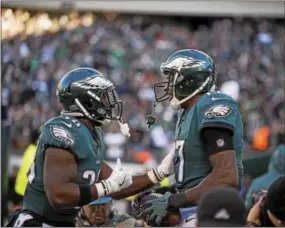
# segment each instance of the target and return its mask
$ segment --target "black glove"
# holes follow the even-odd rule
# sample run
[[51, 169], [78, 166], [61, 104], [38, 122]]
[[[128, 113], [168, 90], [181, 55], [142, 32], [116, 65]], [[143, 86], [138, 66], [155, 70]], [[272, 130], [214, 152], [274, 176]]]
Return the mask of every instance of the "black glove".
[[138, 194], [133, 201], [133, 205], [132, 205], [135, 216], [138, 219], [142, 219], [142, 213], [143, 205], [145, 202], [141, 200], [150, 194], [156, 192], [152, 189], [148, 189], [150, 190], [147, 190], [143, 192]]

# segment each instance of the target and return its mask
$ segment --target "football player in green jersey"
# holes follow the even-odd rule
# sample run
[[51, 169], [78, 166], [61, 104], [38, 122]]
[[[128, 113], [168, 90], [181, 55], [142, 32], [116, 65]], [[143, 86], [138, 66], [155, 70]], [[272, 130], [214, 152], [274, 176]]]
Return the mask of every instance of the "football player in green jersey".
[[162, 73], [167, 77], [167, 81], [156, 83], [154, 88], [156, 97], [156, 102], [170, 101], [170, 106], [175, 110], [180, 109], [175, 134], [175, 148], [174, 171], [176, 182], [175, 187], [177, 191], [175, 194], [168, 192], [159, 198], [145, 202], [144, 214], [148, 219], [149, 224], [154, 225], [160, 225], [162, 219], [167, 213], [167, 209], [172, 208], [180, 209], [195, 206], [201, 195], [211, 188], [219, 185], [223, 185], [236, 188], [240, 186], [243, 170], [242, 162], [243, 134], [243, 128], [241, 116], [239, 112], [237, 103], [230, 97], [218, 91], [215, 91], [215, 65], [211, 57], [204, 53], [197, 50], [188, 49], [175, 52], [161, 66]]
[[47, 121], [44, 126], [40, 136], [34, 161], [28, 173], [29, 182], [24, 195], [22, 210], [15, 212], [6, 226], [20, 227], [62, 226], [74, 226], [77, 213], [81, 206], [85, 205], [98, 198], [108, 196], [118, 199], [135, 194], [152, 186], [171, 173], [171, 156], [167, 156], [161, 164], [146, 174], [133, 177], [121, 167], [119, 160], [114, 171], [102, 160], [102, 154], [104, 150], [103, 135], [101, 129], [102, 124], [108, 124], [111, 120], [119, 122], [123, 134], [128, 135], [128, 127], [122, 123], [122, 103], [119, 99], [112, 82], [108, 80], [97, 70], [89, 68], [78, 68], [66, 74], [58, 83], [57, 96], [63, 109], [61, 115]]

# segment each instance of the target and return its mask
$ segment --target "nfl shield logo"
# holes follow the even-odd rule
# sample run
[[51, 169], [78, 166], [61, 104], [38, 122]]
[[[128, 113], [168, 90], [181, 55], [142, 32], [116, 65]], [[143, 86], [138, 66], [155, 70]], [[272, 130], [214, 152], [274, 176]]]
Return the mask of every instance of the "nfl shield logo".
[[216, 142], [218, 147], [223, 147], [224, 145], [225, 144], [223, 139], [218, 139]]

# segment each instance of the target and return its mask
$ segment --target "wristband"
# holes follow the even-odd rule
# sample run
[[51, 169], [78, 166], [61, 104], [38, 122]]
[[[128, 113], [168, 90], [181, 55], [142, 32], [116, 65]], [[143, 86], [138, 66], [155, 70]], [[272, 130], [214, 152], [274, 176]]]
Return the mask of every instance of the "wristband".
[[148, 176], [152, 183], [155, 184], [159, 183], [160, 180], [159, 180], [156, 172], [154, 170], [156, 169], [153, 169], [147, 173]]
[[82, 206], [89, 204], [92, 200], [92, 196], [90, 186], [88, 185], [79, 185], [80, 194], [80, 198], [79, 205]]
[[103, 184], [103, 181], [100, 182], [95, 184], [97, 190], [98, 198], [103, 197], [105, 197], [107, 194], [106, 186]]
[[110, 194], [111, 193], [109, 189], [110, 189], [110, 185], [108, 188], [109, 181], [108, 183], [107, 180], [103, 180], [101, 181], [104, 191], [104, 195], [106, 196]]

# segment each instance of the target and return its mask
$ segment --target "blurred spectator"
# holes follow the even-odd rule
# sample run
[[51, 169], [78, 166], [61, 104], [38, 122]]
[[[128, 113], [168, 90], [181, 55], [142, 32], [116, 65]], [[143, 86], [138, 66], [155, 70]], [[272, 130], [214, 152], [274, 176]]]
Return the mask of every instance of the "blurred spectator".
[[[246, 200], [245, 202], [247, 209], [250, 209], [252, 205], [252, 199], [253, 193], [261, 189], [268, 189], [271, 184], [281, 176], [285, 176], [285, 145], [283, 144], [278, 147], [272, 156], [269, 164], [268, 171], [267, 173], [253, 180], [249, 189], [246, 196]], [[284, 194], [285, 196], [285, 191]]]
[[269, 146], [270, 136], [270, 130], [269, 126], [261, 126], [255, 130], [253, 134], [253, 138], [252, 147], [257, 150], [262, 151], [266, 150]]
[[156, 114], [160, 127], [154, 128], [148, 131], [145, 125], [145, 116], [151, 112], [153, 97], [153, 84], [160, 79], [160, 65], [170, 53], [178, 49], [197, 48], [210, 54], [217, 64], [218, 88], [223, 84], [223, 90], [232, 92], [232, 96], [238, 100], [243, 117], [245, 146], [251, 148], [255, 131], [263, 125], [269, 128], [269, 140], [265, 147], [277, 145], [285, 141], [284, 83], [285, 33], [284, 25], [276, 20], [225, 19], [197, 20], [191, 20], [189, 25], [189, 18], [176, 18], [169, 17], [120, 15], [116, 13], [80, 13], [73, 11], [62, 13], [32, 12], [16, 9], [2, 9], [2, 69], [2, 94], [9, 103], [9, 115], [12, 122], [11, 136], [13, 144], [11, 150], [21, 153], [28, 144], [29, 136], [33, 129], [38, 129], [47, 119], [59, 114], [60, 108], [55, 96], [57, 81], [67, 72], [77, 67], [87, 66], [96, 68], [113, 81], [124, 104], [124, 120], [129, 123], [135, 135], [128, 141], [111, 126], [105, 128], [107, 148], [107, 157], [119, 156], [128, 162], [133, 160], [132, 152], [143, 150], [149, 151], [158, 159], [162, 158], [173, 138], [174, 126], [176, 116], [169, 108], [167, 104], [162, 104], [157, 107]]
[[215, 188], [204, 194], [200, 200], [198, 205], [197, 218], [197, 227], [246, 227], [246, 210], [243, 202], [241, 198], [236, 190], [232, 188], [218, 187], [220, 188]]
[[232, 81], [227, 81], [223, 83], [220, 90], [224, 93], [230, 96], [236, 101], [238, 102], [239, 98], [239, 92], [240, 88], [239, 87], [239, 83], [237, 81], [231, 80]]
[[120, 133], [122, 132], [119, 131], [119, 127], [117, 122], [113, 123], [111, 123], [110, 130], [104, 135], [104, 139], [106, 147], [106, 158], [110, 160], [116, 160], [117, 158], [121, 158], [125, 157], [125, 151], [126, 137]]
[[13, 187], [18, 195], [23, 196], [25, 196], [24, 195], [28, 181], [27, 175], [29, 171], [30, 168], [33, 169], [32, 165], [34, 161], [37, 147], [37, 144], [39, 136], [39, 131], [35, 130], [33, 130], [30, 139], [30, 143], [29, 145], [24, 152], [23, 155], [21, 163], [16, 179], [15, 184]]
[[8, 149], [10, 137], [10, 126], [8, 114], [8, 106], [7, 108], [8, 103], [5, 104], [3, 101], [4, 100], [3, 95], [3, 88], [2, 90], [2, 94], [1, 115], [1, 224], [4, 224], [4, 220], [8, 215], [8, 203], [7, 196], [9, 192], [9, 186], [8, 173], [9, 153]]
[[9, 177], [9, 183], [8, 200], [9, 210], [9, 214], [12, 214], [12, 212], [21, 207], [22, 196], [18, 194], [17, 193], [14, 188], [17, 174], [18, 172], [18, 167], [13, 167], [11, 175]]
[[157, 163], [154, 157], [150, 151], [144, 150], [140, 150], [142, 151], [138, 151], [134, 152], [132, 157], [133, 161], [138, 163], [141, 164], [146, 165], [144, 166], [148, 169], [150, 169], [157, 166]]
[[267, 194], [264, 196], [253, 206], [248, 215], [247, 220], [249, 226], [268, 227], [284, 227], [285, 225], [285, 176], [278, 178], [269, 188]]
[[240, 195], [243, 199], [244, 201], [246, 197], [246, 195], [251, 185], [252, 181], [252, 176], [250, 175], [244, 174], [243, 176], [241, 189], [240, 191]]

